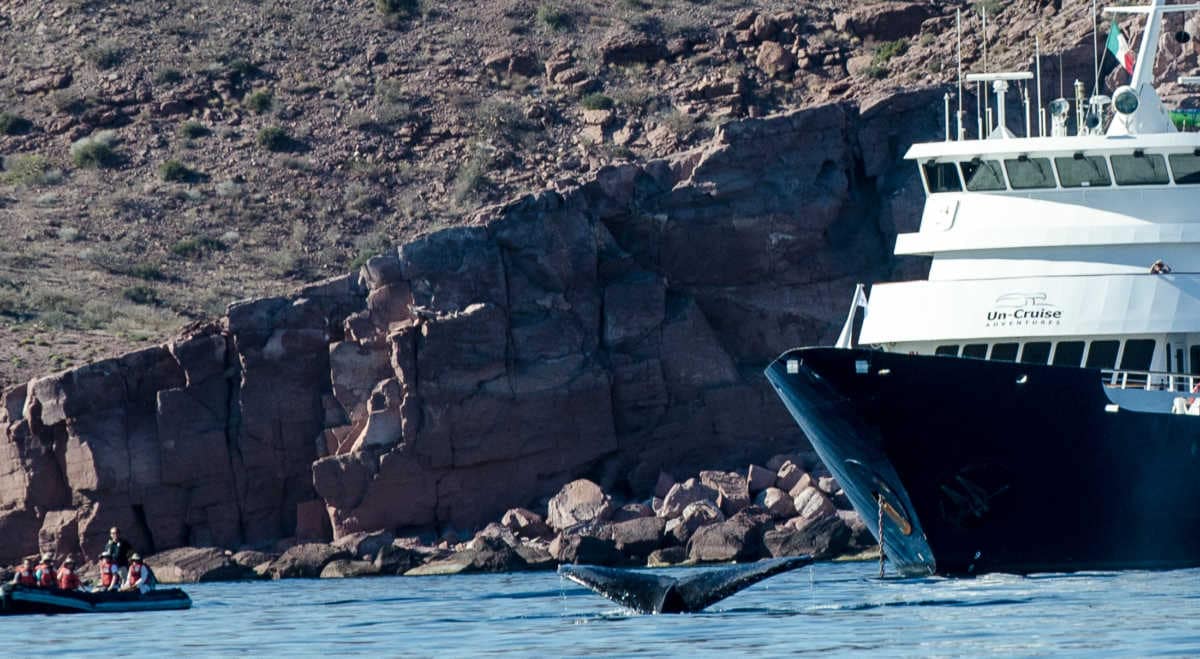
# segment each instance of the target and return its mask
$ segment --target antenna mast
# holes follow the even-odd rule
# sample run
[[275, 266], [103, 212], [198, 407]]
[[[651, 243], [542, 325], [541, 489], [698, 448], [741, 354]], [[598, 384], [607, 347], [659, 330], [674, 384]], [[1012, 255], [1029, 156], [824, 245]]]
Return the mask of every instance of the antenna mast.
[[1040, 137], [1045, 137], [1045, 122], [1043, 114], [1042, 97], [1042, 88], [1040, 58], [1040, 35], [1035, 32], [1035, 55], [1036, 81], [1037, 89], [1036, 94], [1037, 112]]
[[956, 9], [957, 58], [957, 63], [958, 81], [957, 86], [958, 90], [957, 95], [958, 105], [957, 116], [957, 140], [963, 140], [965, 136], [965, 128], [963, 124], [964, 111], [963, 110], [963, 85], [962, 62], [962, 42], [961, 19], [961, 7]]
[[1099, 93], [1099, 75], [1100, 69], [1098, 43], [1098, 23], [1097, 19], [1098, 13], [1096, 0], [1092, 0], [1092, 12], [1091, 17], [1093, 21], [1093, 40], [1094, 62], [1094, 85], [1092, 94], [1095, 95]]

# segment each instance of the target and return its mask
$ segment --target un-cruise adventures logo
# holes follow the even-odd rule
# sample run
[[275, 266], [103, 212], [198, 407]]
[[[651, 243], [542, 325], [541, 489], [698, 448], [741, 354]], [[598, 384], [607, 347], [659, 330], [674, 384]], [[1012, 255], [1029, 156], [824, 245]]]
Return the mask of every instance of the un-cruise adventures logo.
[[1047, 294], [1043, 292], [1009, 293], [999, 296], [994, 303], [992, 310], [988, 311], [986, 327], [1020, 327], [1061, 325], [1063, 313], [1057, 306], [1046, 302]]

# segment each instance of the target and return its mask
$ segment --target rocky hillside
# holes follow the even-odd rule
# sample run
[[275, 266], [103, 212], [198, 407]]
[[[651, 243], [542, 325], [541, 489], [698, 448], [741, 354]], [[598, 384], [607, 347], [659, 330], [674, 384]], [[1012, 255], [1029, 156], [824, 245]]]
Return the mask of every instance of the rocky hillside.
[[[866, 107], [899, 90], [935, 86], [953, 79], [953, 12], [964, 7], [969, 67], [981, 58], [977, 4], [992, 7], [989, 60], [993, 66], [1030, 61], [1029, 31], [1040, 16], [1046, 53], [1087, 42], [1085, 16], [1060, 0], [1029, 2], [709, 2], [689, 0], [492, 0], [464, 4], [427, 0], [221, 0], [132, 3], [95, 0], [49, 0], [42, 2], [0, 2], [0, 229], [0, 386], [140, 347], [192, 321], [219, 316], [231, 300], [273, 294], [348, 270], [366, 257], [427, 231], [460, 224], [479, 206], [584, 178], [608, 163], [650, 160], [703, 144], [727, 120], [846, 100]], [[1047, 77], [1053, 77], [1057, 59], [1045, 58]], [[1067, 64], [1086, 61], [1077, 47]]]

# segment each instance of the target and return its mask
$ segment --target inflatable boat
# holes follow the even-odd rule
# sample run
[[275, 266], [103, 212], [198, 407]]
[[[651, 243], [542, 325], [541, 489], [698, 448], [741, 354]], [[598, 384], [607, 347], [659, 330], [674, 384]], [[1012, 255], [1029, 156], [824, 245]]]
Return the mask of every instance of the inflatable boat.
[[103, 592], [97, 593], [36, 588], [5, 583], [0, 589], [0, 615], [37, 614], [125, 612], [171, 610], [182, 610], [191, 608], [191, 600], [183, 590], [177, 588], [154, 590], [144, 594], [136, 592]]

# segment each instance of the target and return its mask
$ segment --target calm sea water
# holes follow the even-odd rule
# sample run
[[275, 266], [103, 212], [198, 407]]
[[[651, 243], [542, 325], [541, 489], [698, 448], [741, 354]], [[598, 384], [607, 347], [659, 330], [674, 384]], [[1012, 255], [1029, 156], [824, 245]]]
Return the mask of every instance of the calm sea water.
[[970, 580], [876, 580], [874, 563], [821, 564], [764, 581], [696, 615], [637, 616], [551, 573], [411, 578], [400, 577], [335, 581], [301, 580], [188, 586], [195, 608], [182, 612], [0, 618], [0, 632], [15, 655], [69, 654], [305, 656], [362, 653], [392, 656], [544, 655], [651, 655], [770, 656], [804, 654], [855, 656], [874, 655], [1140, 655], [1159, 654], [1200, 655], [1200, 570], [1019, 576], [990, 575]]

